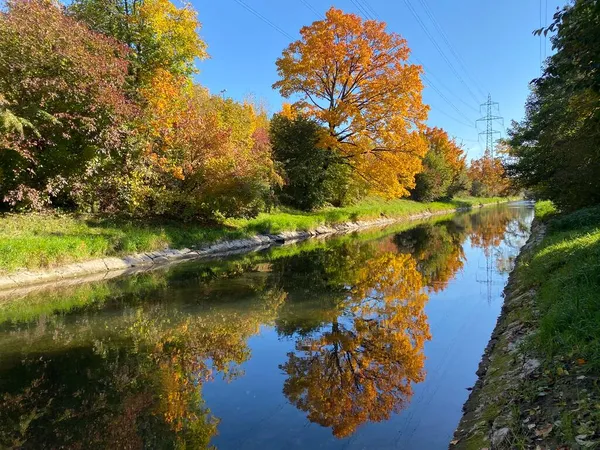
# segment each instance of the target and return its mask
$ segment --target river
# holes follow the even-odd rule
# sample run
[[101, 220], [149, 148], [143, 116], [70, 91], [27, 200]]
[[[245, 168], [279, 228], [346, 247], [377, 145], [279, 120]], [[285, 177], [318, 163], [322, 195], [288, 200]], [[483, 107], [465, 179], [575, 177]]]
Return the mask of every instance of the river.
[[530, 205], [519, 203], [325, 239], [314, 239], [220, 260], [183, 262], [172, 267], [109, 280], [31, 292], [18, 298], [0, 298], [0, 448], [57, 449], [217, 448], [222, 449], [446, 449], [461, 416], [461, 409], [476, 379], [475, 371], [502, 308], [502, 292], [516, 255], [528, 236], [533, 213]]

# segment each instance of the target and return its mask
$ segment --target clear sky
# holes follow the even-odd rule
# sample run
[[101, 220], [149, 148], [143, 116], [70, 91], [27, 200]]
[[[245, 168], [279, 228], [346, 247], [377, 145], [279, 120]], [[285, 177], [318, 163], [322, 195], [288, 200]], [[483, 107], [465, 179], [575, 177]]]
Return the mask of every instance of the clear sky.
[[[196, 79], [215, 94], [226, 88], [225, 96], [240, 100], [250, 95], [266, 102], [271, 113], [280, 109], [282, 98], [271, 86], [277, 79], [275, 61], [291, 40], [299, 38], [298, 29], [311, 23], [333, 5], [347, 12], [373, 16], [386, 22], [388, 30], [402, 34], [412, 51], [411, 62], [423, 64], [425, 68], [424, 101], [431, 106], [428, 124], [444, 128], [467, 148], [469, 159], [482, 155], [485, 140], [478, 141], [478, 132], [484, 129], [482, 123], [476, 128], [475, 120], [483, 115], [478, 112], [488, 93], [497, 101], [507, 127], [512, 119], [520, 120], [524, 113], [524, 105], [528, 92], [528, 83], [540, 73], [540, 39], [532, 35], [533, 30], [550, 21], [556, 7], [564, 5], [564, 0], [462, 0], [227, 0], [206, 1], [192, 0], [202, 23], [201, 35], [207, 43], [211, 58], [199, 64], [201, 72]], [[542, 55], [550, 53], [550, 43], [542, 41]], [[266, 23], [241, 4], [246, 5], [271, 23]], [[443, 54], [436, 47], [432, 39], [437, 43]]]

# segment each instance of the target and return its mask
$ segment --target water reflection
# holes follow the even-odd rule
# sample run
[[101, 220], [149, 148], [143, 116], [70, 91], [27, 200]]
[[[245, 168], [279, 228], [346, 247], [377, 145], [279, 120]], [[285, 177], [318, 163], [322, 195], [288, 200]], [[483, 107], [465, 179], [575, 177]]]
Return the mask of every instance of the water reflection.
[[367, 421], [387, 420], [392, 412], [399, 412], [412, 394], [411, 384], [423, 380], [423, 344], [429, 337], [427, 320], [423, 309], [427, 298], [422, 289], [422, 277], [417, 271], [414, 259], [408, 254], [386, 253], [370, 260], [357, 272], [355, 281], [344, 301], [344, 314], [330, 323], [297, 340], [295, 351], [288, 354], [288, 361], [281, 366], [287, 377], [283, 390], [287, 398], [307, 415], [312, 422], [331, 428], [335, 436], [344, 437], [353, 433], [359, 425]]
[[281, 339], [292, 339], [292, 346], [284, 360], [274, 359], [264, 372], [283, 372], [282, 395], [310, 421], [330, 429], [335, 438], [344, 438], [356, 433], [360, 425], [385, 421], [410, 404], [414, 385], [425, 380], [425, 343], [432, 338], [425, 309], [429, 294], [443, 292], [466, 263], [465, 239], [496, 259], [497, 269], [508, 270], [506, 254], [493, 252], [504, 242], [517, 248], [526, 236], [526, 214], [515, 208], [492, 208], [392, 232], [344, 237], [324, 242], [314, 241], [213, 263], [186, 263], [164, 272], [140, 274], [129, 278], [34, 294], [0, 305], [0, 448], [208, 448], [218, 433], [220, 421], [233, 418], [215, 416], [202, 398], [203, 386], [217, 378], [234, 381], [244, 377], [244, 364], [253, 357], [249, 338], [260, 334], [262, 327], [273, 328]]

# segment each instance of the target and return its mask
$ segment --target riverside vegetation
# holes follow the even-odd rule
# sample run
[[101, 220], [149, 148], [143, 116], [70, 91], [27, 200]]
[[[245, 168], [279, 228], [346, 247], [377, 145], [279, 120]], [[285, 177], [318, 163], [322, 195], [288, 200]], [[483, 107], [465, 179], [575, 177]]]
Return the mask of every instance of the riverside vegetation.
[[300, 231], [313, 230], [319, 227], [360, 220], [371, 220], [385, 217], [402, 219], [413, 215], [453, 210], [506, 201], [506, 198], [483, 198], [463, 197], [452, 201], [423, 203], [403, 199], [387, 201], [378, 198], [364, 200], [353, 206], [323, 209], [313, 212], [303, 212], [284, 208], [249, 219], [229, 219], [220, 225], [208, 226], [204, 224], [186, 223], [164, 219], [151, 222], [129, 219], [55, 213], [21, 214], [6, 214], [0, 222], [0, 272], [10, 272], [19, 268], [36, 269], [52, 267], [60, 264], [107, 256], [116, 256], [142, 252], [148, 252], [165, 248], [192, 248], [223, 239], [236, 239], [261, 234], [274, 234], [284, 231]]
[[[250, 98], [241, 102], [215, 95], [194, 81], [197, 64], [208, 56], [196, 11], [189, 4], [178, 6], [168, 0], [117, 0], [112, 6], [101, 0], [78, 0], [65, 4], [44, 0], [6, 0], [0, 14], [0, 210], [6, 214], [0, 218], [0, 270], [39, 267], [91, 257], [157, 249], [166, 246], [188, 246], [222, 238], [308, 227], [385, 215], [395, 216], [488, 201], [451, 199], [456, 196], [498, 197], [512, 193], [503, 166], [488, 154], [468, 165], [463, 149], [442, 129], [425, 126], [429, 107], [422, 102], [421, 66], [408, 63], [409, 46], [399, 35], [386, 31], [384, 24], [331, 8], [324, 19], [302, 28], [299, 40], [290, 44], [276, 62], [280, 79], [273, 85], [283, 96], [296, 98], [271, 117], [259, 101]], [[405, 198], [426, 202], [442, 201], [451, 203], [409, 203]], [[33, 211], [46, 211], [45, 215], [24, 215]]]
[[574, 448], [597, 448], [600, 443], [600, 387], [597, 375], [600, 368], [600, 266], [600, 207], [582, 209], [569, 214], [559, 214], [550, 201], [536, 204], [535, 240], [521, 256], [507, 289], [504, 311], [479, 371], [481, 377], [466, 407], [466, 413], [455, 436], [455, 448], [480, 449], [492, 444], [494, 448]]
[[536, 30], [535, 34], [550, 34], [555, 53], [546, 60], [542, 75], [532, 82], [524, 120], [513, 124], [505, 148], [512, 157], [507, 169], [515, 183], [541, 201], [536, 204], [536, 240], [522, 256], [507, 289], [505, 310], [480, 368], [480, 378], [453, 443], [462, 448], [547, 448], [600, 448], [600, 387], [598, 375], [600, 368], [600, 188], [600, 74], [597, 68], [600, 57], [600, 2], [593, 0], [576, 0], [557, 11], [548, 27]]

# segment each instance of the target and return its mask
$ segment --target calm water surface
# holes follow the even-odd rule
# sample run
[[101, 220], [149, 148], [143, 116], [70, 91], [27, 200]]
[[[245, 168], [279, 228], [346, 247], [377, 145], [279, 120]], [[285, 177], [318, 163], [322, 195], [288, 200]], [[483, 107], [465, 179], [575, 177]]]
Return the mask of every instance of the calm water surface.
[[476, 378], [475, 372], [502, 306], [501, 292], [517, 252], [526, 240], [533, 213], [529, 205], [517, 204], [416, 224], [276, 248], [220, 261], [183, 263], [169, 269], [60, 289], [39, 291], [11, 300], [0, 297], [0, 448], [57, 449], [217, 448], [222, 449], [445, 449], [460, 418], [461, 408]]

